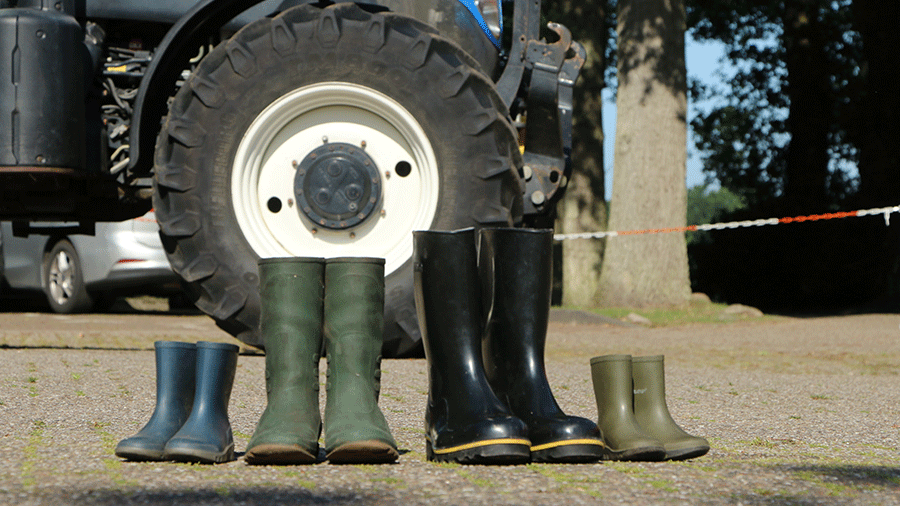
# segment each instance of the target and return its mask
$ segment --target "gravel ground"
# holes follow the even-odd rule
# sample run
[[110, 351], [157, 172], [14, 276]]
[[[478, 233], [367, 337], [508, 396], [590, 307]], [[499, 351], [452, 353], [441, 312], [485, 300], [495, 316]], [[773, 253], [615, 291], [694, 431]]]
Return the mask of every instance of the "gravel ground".
[[[123, 462], [112, 454], [117, 441], [138, 431], [153, 410], [155, 393], [154, 339], [232, 341], [203, 316], [150, 314], [60, 316], [31, 313], [0, 313], [0, 504], [333, 504], [727, 504], [900, 504], [900, 339], [900, 315], [869, 315], [826, 318], [772, 318], [671, 328], [625, 327], [558, 311], [548, 339], [547, 372], [559, 402], [568, 413], [596, 419], [588, 358], [613, 353], [666, 354], [668, 404], [674, 418], [690, 433], [707, 437], [713, 447], [707, 456], [685, 462], [548, 465], [493, 467], [426, 463], [422, 425], [427, 386], [425, 360], [385, 360], [381, 404], [402, 453], [397, 464], [376, 466], [247, 466], [242, 459], [221, 465]], [[240, 457], [265, 405], [264, 357], [246, 352], [241, 355], [229, 410]]]

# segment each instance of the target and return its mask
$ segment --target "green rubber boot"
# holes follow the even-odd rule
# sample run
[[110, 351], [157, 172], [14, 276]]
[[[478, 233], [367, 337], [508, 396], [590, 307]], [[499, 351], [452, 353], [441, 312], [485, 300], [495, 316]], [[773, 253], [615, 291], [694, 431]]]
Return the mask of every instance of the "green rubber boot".
[[324, 425], [326, 458], [333, 463], [382, 463], [395, 461], [399, 455], [387, 423], [377, 403], [380, 391], [380, 368], [384, 318], [384, 258], [336, 258], [327, 260], [325, 271], [324, 323], [326, 355], [328, 363]]
[[711, 447], [706, 439], [688, 434], [674, 421], [668, 409], [665, 396], [664, 358], [661, 354], [656, 356], [632, 357], [632, 370], [634, 385], [634, 414], [639, 425], [649, 434], [663, 443], [667, 460], [684, 460], [701, 456], [707, 453]]
[[318, 453], [318, 441], [321, 430], [321, 419], [319, 411], [319, 362], [322, 346], [324, 258], [270, 258], [259, 260], [260, 292], [260, 331], [266, 350], [266, 375], [267, 405], [248, 444], [245, 459], [249, 465], [315, 463]]
[[632, 360], [630, 355], [608, 355], [590, 359], [593, 384], [598, 410], [598, 424], [607, 448], [606, 460], [645, 461], [663, 461], [667, 453], [662, 443], [645, 432], [634, 417], [632, 375]]

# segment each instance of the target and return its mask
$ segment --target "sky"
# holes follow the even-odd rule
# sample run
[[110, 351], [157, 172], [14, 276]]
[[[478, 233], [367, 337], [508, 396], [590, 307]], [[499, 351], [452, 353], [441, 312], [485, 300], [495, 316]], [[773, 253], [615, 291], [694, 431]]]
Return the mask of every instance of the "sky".
[[[686, 65], [689, 78], [695, 78], [709, 84], [721, 83], [721, 79], [717, 75], [725, 55], [723, 45], [716, 43], [698, 43], [688, 37], [686, 41]], [[612, 189], [616, 116], [616, 109], [612, 93], [604, 91], [603, 126], [605, 135], [604, 150], [606, 199], [610, 201]], [[703, 184], [704, 180], [701, 161], [694, 147], [690, 129], [688, 135], [688, 153], [686, 181], [687, 188]], [[703, 104], [688, 103], [688, 122], [693, 118], [698, 107], [703, 107]]]

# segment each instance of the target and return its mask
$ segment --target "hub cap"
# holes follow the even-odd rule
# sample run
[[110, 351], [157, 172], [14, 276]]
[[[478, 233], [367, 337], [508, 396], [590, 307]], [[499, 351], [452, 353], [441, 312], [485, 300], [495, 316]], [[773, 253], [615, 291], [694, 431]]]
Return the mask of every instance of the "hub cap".
[[381, 192], [380, 177], [374, 162], [360, 147], [344, 143], [330, 143], [313, 150], [303, 161], [298, 168], [294, 182], [294, 191], [300, 212], [311, 221], [329, 229], [340, 230], [351, 228], [368, 218], [380, 200]]
[[48, 286], [51, 297], [60, 305], [63, 305], [74, 295], [76, 268], [69, 255], [64, 251], [59, 251], [50, 263], [48, 281]]

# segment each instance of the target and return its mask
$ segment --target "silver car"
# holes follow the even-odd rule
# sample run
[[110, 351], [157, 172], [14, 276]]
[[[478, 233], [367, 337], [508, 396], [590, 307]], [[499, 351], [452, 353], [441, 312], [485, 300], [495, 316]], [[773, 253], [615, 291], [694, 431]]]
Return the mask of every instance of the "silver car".
[[[32, 235], [25, 237], [14, 237], [11, 223], [4, 221], [0, 227], [0, 282], [3, 290], [15, 293], [35, 293], [44, 292], [52, 310], [58, 313], [71, 313], [89, 311], [102, 302], [111, 302], [116, 296], [143, 294], [173, 295], [180, 292], [179, 279], [170, 267], [158, 234], [158, 225], [152, 211], [142, 217], [122, 222], [96, 224], [96, 235]], [[13, 309], [11, 299], [4, 299], [0, 304], [0, 308]]]

